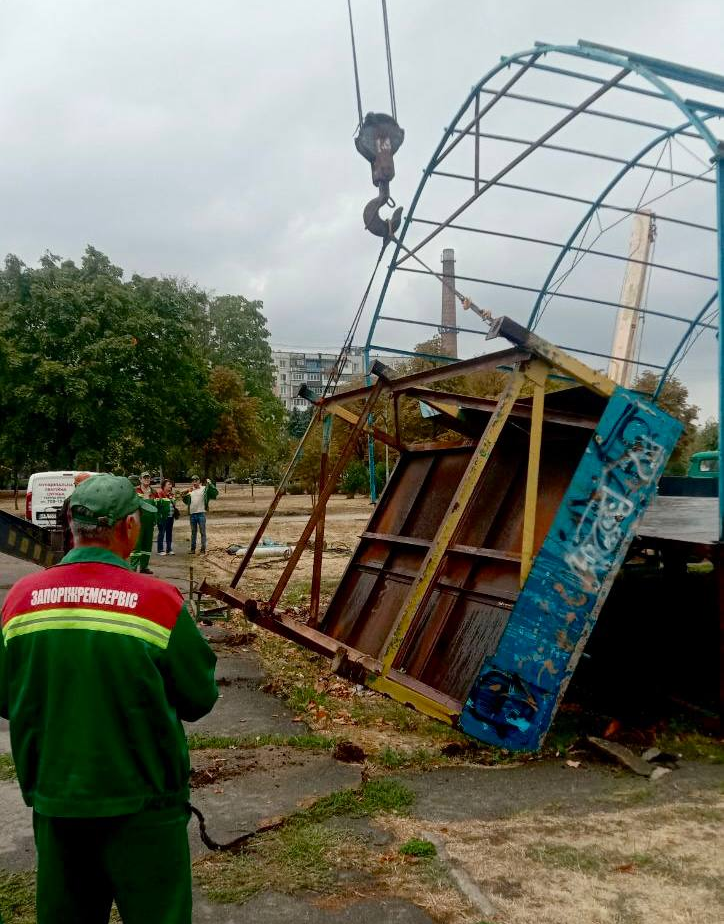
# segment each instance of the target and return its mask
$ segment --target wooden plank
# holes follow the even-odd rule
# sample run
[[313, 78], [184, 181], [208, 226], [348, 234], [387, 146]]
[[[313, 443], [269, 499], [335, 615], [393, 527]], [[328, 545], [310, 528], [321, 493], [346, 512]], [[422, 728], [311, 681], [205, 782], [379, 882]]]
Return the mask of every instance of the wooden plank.
[[643, 538], [658, 539], [680, 543], [694, 543], [701, 545], [713, 546], [718, 540], [718, 498], [713, 498], [656, 496], [647, 510], [637, 530], [637, 535]]

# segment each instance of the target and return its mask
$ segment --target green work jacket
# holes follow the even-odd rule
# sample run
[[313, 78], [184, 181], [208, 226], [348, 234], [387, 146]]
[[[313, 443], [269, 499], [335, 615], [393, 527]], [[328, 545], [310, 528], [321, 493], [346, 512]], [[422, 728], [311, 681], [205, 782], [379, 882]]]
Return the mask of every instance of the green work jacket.
[[216, 659], [187, 610], [179, 590], [161, 580], [132, 572], [125, 561], [104, 548], [81, 547], [71, 550], [56, 567], [24, 577], [11, 588], [2, 608], [2, 639], [0, 643], [0, 715], [10, 719], [11, 746], [24, 801], [42, 815], [69, 817], [107, 817], [188, 801], [189, 756], [181, 720], [195, 721], [210, 711], [218, 696], [214, 673]]

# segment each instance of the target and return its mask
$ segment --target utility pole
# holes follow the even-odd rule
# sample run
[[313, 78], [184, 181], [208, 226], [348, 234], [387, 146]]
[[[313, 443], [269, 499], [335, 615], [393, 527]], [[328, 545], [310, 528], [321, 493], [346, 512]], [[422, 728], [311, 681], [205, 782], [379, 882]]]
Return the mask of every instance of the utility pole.
[[634, 369], [634, 359], [640, 335], [642, 315], [640, 310], [646, 284], [650, 249], [656, 233], [655, 217], [649, 212], [638, 212], [633, 215], [633, 224], [629, 248], [629, 261], [626, 268], [620, 302], [623, 307], [619, 308], [615, 326], [611, 354], [614, 358], [610, 360], [608, 376], [624, 387], [630, 387]]

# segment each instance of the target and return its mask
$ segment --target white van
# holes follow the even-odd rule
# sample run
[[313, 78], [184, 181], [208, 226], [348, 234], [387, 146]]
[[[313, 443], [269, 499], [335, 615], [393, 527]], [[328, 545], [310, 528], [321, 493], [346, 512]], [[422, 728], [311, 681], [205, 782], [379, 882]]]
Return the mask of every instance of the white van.
[[35, 472], [29, 477], [26, 496], [26, 519], [39, 526], [52, 527], [57, 525], [57, 518], [64, 501], [74, 491], [74, 477], [80, 473], [76, 471]]

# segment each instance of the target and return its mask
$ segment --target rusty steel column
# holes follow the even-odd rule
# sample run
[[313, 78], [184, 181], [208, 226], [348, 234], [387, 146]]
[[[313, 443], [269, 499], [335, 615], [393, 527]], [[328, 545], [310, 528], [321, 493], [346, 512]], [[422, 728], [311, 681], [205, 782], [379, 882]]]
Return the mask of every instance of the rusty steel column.
[[453, 249], [447, 248], [442, 251], [442, 299], [441, 322], [441, 355], [457, 359], [458, 355], [457, 338], [455, 279], [455, 258]]
[[[323, 509], [316, 528], [313, 567], [310, 598], [310, 614], [308, 625], [314, 629], [318, 622], [322, 564], [324, 546], [325, 510]], [[327, 479], [327, 470], [333, 420], [333, 414], [324, 414], [322, 423], [323, 427], [320, 464], [319, 489], [320, 493], [324, 489]]]
[[368, 416], [372, 411], [382, 391], [388, 382], [383, 363], [375, 362], [370, 372], [378, 376], [378, 380], [371, 389], [356, 424], [352, 429], [345, 445], [324, 486], [320, 490], [317, 502], [304, 529], [268, 602], [269, 609], [273, 610], [278, 602], [307, 545], [307, 543], [324, 513], [327, 503], [336, 484], [352, 454], [356, 441], [363, 429]]
[[297, 464], [301, 457], [307, 440], [319, 419], [320, 412], [317, 408], [314, 413], [305, 433], [299, 443], [284, 473], [269, 507], [248, 547], [246, 552], [230, 583], [232, 589], [237, 586], [245, 570], [252, 558], [255, 550], [265, 531], [281, 499], [286, 492], [286, 487]]

